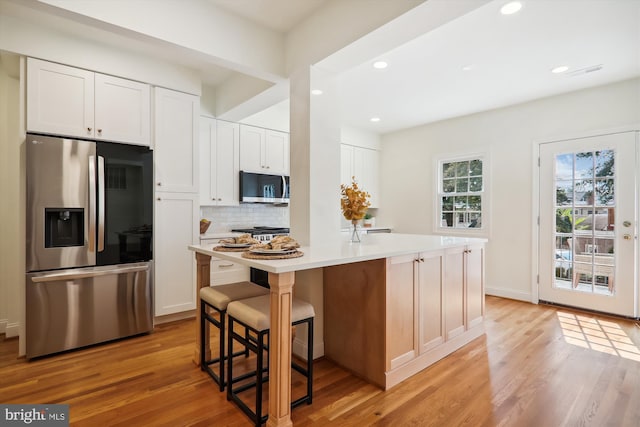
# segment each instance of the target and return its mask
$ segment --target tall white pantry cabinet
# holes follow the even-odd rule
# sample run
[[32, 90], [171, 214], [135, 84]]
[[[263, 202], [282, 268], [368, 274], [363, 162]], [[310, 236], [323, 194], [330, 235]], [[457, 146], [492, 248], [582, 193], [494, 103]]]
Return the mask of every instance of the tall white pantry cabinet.
[[196, 309], [195, 288], [195, 264], [192, 252], [187, 250], [187, 246], [198, 243], [199, 200], [198, 173], [199, 97], [162, 88], [154, 88], [154, 117], [155, 139], [154, 165], [155, 173], [154, 229], [155, 293], [155, 316], [161, 316]]

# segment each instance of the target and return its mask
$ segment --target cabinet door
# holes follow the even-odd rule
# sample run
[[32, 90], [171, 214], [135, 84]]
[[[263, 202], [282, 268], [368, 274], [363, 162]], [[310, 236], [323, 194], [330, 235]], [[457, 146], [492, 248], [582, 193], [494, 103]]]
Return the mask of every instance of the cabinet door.
[[246, 125], [240, 125], [240, 169], [244, 171], [248, 171], [260, 173], [266, 173], [266, 171], [263, 156], [263, 151], [265, 136], [265, 129]]
[[95, 137], [99, 139], [137, 144], [150, 146], [150, 85], [96, 73], [95, 78]]
[[27, 131], [88, 138], [94, 136], [94, 73], [89, 71], [34, 59], [28, 57], [27, 62]]
[[198, 193], [198, 173], [199, 167], [197, 154], [198, 142], [199, 97], [162, 88], [155, 88], [155, 178], [157, 191], [185, 192]]
[[266, 130], [264, 155], [265, 157], [265, 165], [268, 173], [273, 174], [289, 175], [289, 137], [288, 133], [271, 130]]
[[464, 275], [465, 269], [465, 247], [460, 247], [445, 250], [445, 259], [444, 263], [445, 267], [444, 276], [444, 296], [445, 302], [444, 306], [445, 316], [445, 338], [448, 340], [465, 332], [465, 312], [464, 295], [465, 279]]
[[349, 145], [341, 144], [341, 184], [347, 185], [351, 185], [351, 179], [353, 175], [353, 163], [354, 147]]
[[160, 316], [195, 309], [196, 301], [195, 265], [193, 252], [187, 250], [187, 246], [198, 242], [198, 203], [196, 194], [170, 193], [156, 192], [154, 233], [155, 299], [155, 315]]
[[374, 208], [378, 207], [379, 203], [378, 190], [378, 180], [379, 158], [379, 153], [377, 150], [369, 149], [362, 149], [362, 154], [363, 160], [362, 164], [363, 168], [362, 173], [364, 187], [371, 197], [370, 196], [371, 207]]
[[387, 286], [386, 327], [387, 347], [386, 367], [387, 371], [392, 370], [415, 358], [417, 354], [417, 332], [416, 325], [417, 313], [415, 280], [416, 276], [416, 255], [411, 255], [387, 258]]
[[215, 185], [218, 205], [231, 206], [239, 204], [239, 190], [240, 150], [239, 146], [240, 142], [239, 125], [236, 123], [221, 121], [217, 121], [217, 126], [215, 142], [215, 150], [212, 149], [215, 162], [212, 161], [212, 180], [211, 185], [213, 189], [215, 178]]
[[215, 181], [215, 172], [212, 172], [212, 165], [214, 161], [214, 157], [212, 153], [212, 147], [215, 143], [216, 120], [211, 118], [202, 116], [200, 120], [199, 149], [199, 186], [200, 204], [206, 206], [216, 204], [217, 195], [215, 193], [215, 186], [212, 187], [212, 181]]
[[359, 147], [353, 147], [353, 161], [352, 174], [355, 176], [360, 188], [368, 192], [370, 196], [371, 207], [374, 208], [378, 206], [378, 173], [379, 155], [376, 150]]
[[484, 273], [483, 269], [484, 261], [484, 245], [472, 245], [467, 248], [465, 272], [466, 278], [466, 318], [467, 330], [481, 324], [482, 324], [484, 312]]
[[418, 287], [419, 313], [419, 338], [420, 352], [423, 353], [431, 349], [444, 342], [443, 314], [442, 310], [443, 296], [442, 288], [443, 278], [442, 263], [443, 265], [443, 252], [430, 252], [420, 254], [418, 265], [418, 277], [419, 283]]

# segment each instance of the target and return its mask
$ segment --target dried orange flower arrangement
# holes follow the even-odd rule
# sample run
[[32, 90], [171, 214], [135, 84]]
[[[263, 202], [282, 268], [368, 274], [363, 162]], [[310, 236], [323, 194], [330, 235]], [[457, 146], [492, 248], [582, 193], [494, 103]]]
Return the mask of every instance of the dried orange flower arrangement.
[[370, 205], [369, 199], [370, 194], [363, 190], [359, 189], [355, 177], [352, 177], [352, 183], [349, 187], [341, 183], [341, 207], [343, 215], [346, 219], [351, 221], [354, 223], [364, 217]]

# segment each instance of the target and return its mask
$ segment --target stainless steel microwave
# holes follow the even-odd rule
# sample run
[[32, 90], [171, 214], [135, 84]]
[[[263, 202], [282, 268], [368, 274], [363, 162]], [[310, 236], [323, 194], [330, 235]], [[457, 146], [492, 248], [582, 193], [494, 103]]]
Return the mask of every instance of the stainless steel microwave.
[[280, 204], [289, 202], [289, 191], [290, 187], [289, 176], [283, 175], [275, 175], [254, 173], [242, 171], [240, 173], [240, 203], [267, 203]]

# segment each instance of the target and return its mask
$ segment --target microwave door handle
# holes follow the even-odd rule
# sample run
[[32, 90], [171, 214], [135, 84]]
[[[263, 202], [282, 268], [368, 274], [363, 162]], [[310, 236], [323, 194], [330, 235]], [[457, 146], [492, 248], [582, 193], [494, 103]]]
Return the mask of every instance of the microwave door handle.
[[282, 200], [285, 200], [287, 197], [286, 191], [287, 193], [286, 179], [284, 175], [281, 176], [282, 182], [282, 187], [281, 196]]
[[105, 216], [105, 165], [103, 156], [98, 156], [98, 228], [98, 252], [104, 251], [104, 246]]
[[88, 247], [90, 252], [95, 252], [96, 215], [96, 186], [95, 163], [95, 156], [90, 155], [89, 158], [88, 168], [89, 190], [89, 212], [88, 216], [89, 220], [88, 222], [89, 226], [88, 235]]

